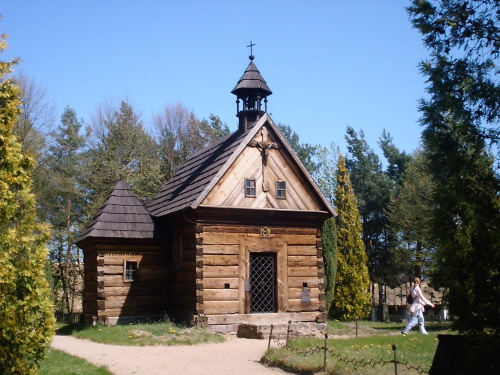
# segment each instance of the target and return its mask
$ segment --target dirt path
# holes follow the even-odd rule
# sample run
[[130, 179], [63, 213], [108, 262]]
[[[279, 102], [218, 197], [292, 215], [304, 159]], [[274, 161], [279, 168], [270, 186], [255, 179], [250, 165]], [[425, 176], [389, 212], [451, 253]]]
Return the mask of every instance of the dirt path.
[[70, 336], [55, 336], [51, 347], [85, 359], [90, 362], [99, 366], [107, 366], [110, 371], [117, 375], [166, 375], [175, 374], [190, 375], [257, 374], [285, 374], [282, 370], [267, 368], [259, 363], [261, 356], [265, 353], [268, 344], [267, 340], [242, 339], [230, 336], [225, 343], [209, 344], [194, 346], [152, 346], [146, 347], [110, 345], [97, 343], [87, 340], [78, 339]]

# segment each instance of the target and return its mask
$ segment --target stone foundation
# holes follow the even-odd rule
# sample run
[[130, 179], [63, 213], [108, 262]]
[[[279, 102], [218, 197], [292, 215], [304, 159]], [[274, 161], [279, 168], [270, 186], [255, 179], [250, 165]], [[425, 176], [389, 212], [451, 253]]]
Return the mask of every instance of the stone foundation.
[[[263, 339], [268, 338], [271, 331], [271, 324], [262, 324], [242, 323], [240, 324], [218, 325], [211, 325], [208, 327], [210, 331], [217, 333], [230, 334], [235, 334], [239, 337], [253, 339]], [[286, 336], [288, 329], [290, 329], [291, 334], [304, 337], [307, 336], [318, 336], [322, 337], [326, 328], [326, 323], [306, 322], [293, 322], [289, 325], [284, 323], [278, 324], [273, 324], [273, 335], [279, 335]]]

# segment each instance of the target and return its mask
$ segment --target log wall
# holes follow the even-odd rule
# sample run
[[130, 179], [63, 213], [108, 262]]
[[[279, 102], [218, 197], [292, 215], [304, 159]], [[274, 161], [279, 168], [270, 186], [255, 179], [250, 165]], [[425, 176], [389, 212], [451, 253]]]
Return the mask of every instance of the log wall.
[[[107, 322], [112, 318], [147, 316], [162, 316], [168, 308], [167, 293], [168, 280], [167, 259], [165, 250], [144, 245], [116, 246], [101, 246], [85, 250], [85, 276], [84, 299], [84, 314], [89, 314], [97, 317], [98, 321]], [[137, 262], [136, 276], [134, 281], [125, 280], [125, 261]]]
[[168, 298], [171, 302], [169, 305], [169, 313], [174, 317], [180, 317], [189, 320], [196, 312], [196, 256], [197, 250], [195, 230], [195, 226], [186, 224], [186, 226], [175, 230], [173, 235], [172, 252], [172, 260], [169, 272], [169, 289]]
[[[235, 322], [250, 316], [250, 293], [245, 290], [245, 280], [249, 278], [249, 264], [250, 254], [256, 252], [276, 253], [277, 261], [277, 285], [278, 291], [277, 314], [285, 313], [294, 314], [295, 318], [303, 314], [310, 320], [324, 319], [325, 305], [323, 263], [321, 243], [321, 231], [316, 228], [299, 228], [271, 227], [269, 235], [261, 235], [262, 227], [248, 226], [198, 225], [196, 234], [197, 244], [197, 277], [196, 281], [197, 311], [200, 316], [205, 316], [209, 324], [220, 324], [224, 322]], [[305, 282], [310, 292], [310, 302], [303, 302], [301, 297], [304, 289]]]
[[97, 316], [97, 288], [98, 284], [97, 279], [97, 257], [95, 249], [91, 249], [84, 251], [84, 276], [83, 299], [83, 315]]

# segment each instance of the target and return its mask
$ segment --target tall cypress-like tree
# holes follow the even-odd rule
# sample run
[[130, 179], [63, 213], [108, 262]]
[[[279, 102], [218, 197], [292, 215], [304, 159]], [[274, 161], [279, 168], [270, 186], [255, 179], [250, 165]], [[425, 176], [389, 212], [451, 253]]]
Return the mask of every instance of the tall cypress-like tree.
[[337, 172], [337, 188], [335, 192], [335, 205], [338, 211], [336, 219], [338, 248], [338, 262], [335, 285], [335, 296], [332, 306], [332, 316], [342, 320], [349, 320], [366, 318], [370, 312], [369, 278], [365, 248], [362, 236], [362, 225], [357, 202], [344, 157], [340, 154]]
[[[48, 253], [46, 243], [49, 238], [49, 231], [47, 226], [37, 221], [35, 197], [32, 192], [31, 170], [34, 162], [29, 156], [23, 154], [21, 145], [13, 134], [14, 127], [18, 120], [21, 102], [21, 91], [7, 75], [17, 61], [6, 62], [0, 61], [0, 374], [30, 374], [39, 366], [53, 333], [55, 323], [49, 285], [45, 275], [45, 267]], [[5, 36], [1, 36], [0, 45], [0, 54], [6, 47]]]
[[[334, 218], [329, 218], [323, 225], [322, 233], [323, 243], [323, 254], [325, 274], [325, 282], [326, 308], [329, 316], [331, 317], [332, 309], [332, 304], [335, 293], [335, 283], [337, 268], [338, 257], [336, 224]], [[338, 151], [333, 143], [330, 148], [318, 148], [316, 152], [318, 156], [319, 162], [317, 163], [318, 167], [314, 176], [320, 188], [332, 205], [334, 205], [334, 199], [336, 183], [335, 163]]]
[[323, 249], [323, 253], [325, 276], [326, 307], [329, 317], [333, 313], [331, 308], [335, 294], [335, 282], [337, 270], [338, 255], [337, 252], [337, 234], [335, 220], [333, 217], [324, 222], [322, 233], [323, 241], [322, 245]]

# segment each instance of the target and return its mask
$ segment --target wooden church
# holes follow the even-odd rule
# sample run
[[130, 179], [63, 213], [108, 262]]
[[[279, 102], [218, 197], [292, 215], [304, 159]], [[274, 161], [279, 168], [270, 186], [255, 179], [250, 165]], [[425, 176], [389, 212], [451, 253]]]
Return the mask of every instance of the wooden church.
[[98, 321], [111, 324], [144, 318], [156, 318], [166, 315], [209, 326], [216, 331], [236, 331], [241, 323], [266, 324], [291, 321], [323, 323], [326, 319], [322, 246], [322, 224], [336, 212], [313, 180], [267, 112], [267, 97], [272, 93], [250, 55], [250, 63], [232, 92], [237, 98], [238, 131], [192, 156], [146, 207], [140, 202], [126, 182], [118, 182], [107, 201], [77, 241], [84, 252], [84, 314]]

